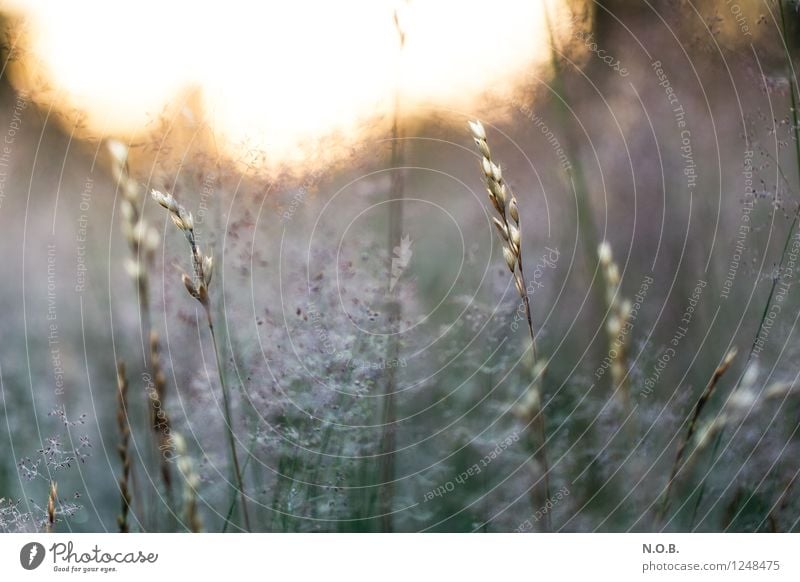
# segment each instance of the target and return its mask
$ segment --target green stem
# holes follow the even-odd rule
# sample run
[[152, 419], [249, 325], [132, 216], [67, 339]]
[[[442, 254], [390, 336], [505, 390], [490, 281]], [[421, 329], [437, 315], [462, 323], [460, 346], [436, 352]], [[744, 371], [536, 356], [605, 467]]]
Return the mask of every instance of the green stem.
[[237, 453], [232, 420], [230, 409], [229, 396], [226, 381], [225, 383], [217, 340], [209, 306], [204, 306], [206, 311], [208, 325], [211, 335], [217, 366], [218, 375], [221, 387], [223, 399], [223, 405], [225, 420], [227, 437], [229, 442], [234, 473], [240, 497], [242, 514], [245, 527], [249, 532], [251, 530], [242, 475]]
[[[574, 143], [572, 132], [566, 129], [564, 133], [565, 149], [571, 162], [571, 168], [567, 170], [567, 178], [574, 184], [578, 209], [578, 225], [581, 235], [587, 270], [590, 275], [594, 269], [596, 262], [597, 229], [594, 220], [585, 177], [577, 148]], [[564, 128], [570, 127], [567, 121], [568, 116], [571, 112], [559, 62], [552, 26], [548, 9], [546, 7], [545, 15], [549, 38], [550, 46], [551, 65], [553, 69], [552, 89], [556, 97], [555, 102], [559, 125]], [[601, 290], [596, 286], [597, 300], [602, 304]]]
[[[783, 1], [778, 1], [782, 32], [782, 40], [784, 46], [789, 75], [791, 113], [794, 135], [796, 160], [798, 171], [798, 178], [800, 178], [800, 127], [798, 123], [798, 114], [797, 110], [798, 100], [796, 86], [797, 80], [794, 74], [791, 52], [788, 45], [787, 25]], [[800, 202], [797, 207], [783, 246], [777, 274], [773, 279], [769, 294], [752, 344], [745, 365], [745, 370], [752, 358], [759, 335], [766, 319], [783, 266], [791, 240], [796, 229], [800, 213]], [[700, 487], [693, 511], [690, 527], [694, 527], [695, 520], [704, 495], [706, 483], [706, 476], [701, 481]], [[711, 467], [717, 463], [717, 454], [724, 432], [724, 428], [718, 432], [713, 444], [711, 458]]]

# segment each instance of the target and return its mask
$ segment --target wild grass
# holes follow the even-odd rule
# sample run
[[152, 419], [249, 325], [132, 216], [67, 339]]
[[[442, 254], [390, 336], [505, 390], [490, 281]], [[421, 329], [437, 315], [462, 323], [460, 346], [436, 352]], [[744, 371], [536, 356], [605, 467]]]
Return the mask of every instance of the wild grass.
[[[523, 304], [530, 339], [533, 380], [525, 400], [518, 410], [527, 427], [537, 427], [529, 432], [537, 433], [530, 440], [539, 442], [531, 447], [542, 464], [542, 498], [539, 503], [543, 506], [550, 498], [550, 465], [548, 460], [546, 426], [540, 387], [546, 368], [537, 361], [536, 338], [524, 270], [522, 254], [522, 238], [519, 210], [516, 198], [504, 180], [500, 166], [493, 161], [485, 130], [480, 121], [473, 121], [468, 123], [474, 140], [481, 157], [481, 167], [486, 183], [489, 199], [497, 214], [492, 220], [502, 241], [502, 251], [504, 260], [513, 277], [516, 290]], [[550, 513], [546, 512], [544, 522], [545, 530], [549, 531], [551, 527]]]
[[171, 436], [172, 432], [170, 418], [166, 407], [167, 395], [167, 381], [162, 367], [160, 349], [160, 342], [158, 333], [152, 329], [150, 333], [150, 368], [152, 372], [153, 391], [150, 395], [150, 413], [153, 433], [156, 437], [158, 446], [158, 453], [161, 478], [166, 490], [168, 506], [172, 496], [172, 486], [171, 465], [168, 459], [174, 452], [174, 444]]
[[502, 252], [506, 264], [512, 275], [516, 289], [523, 303], [530, 337], [533, 360], [537, 360], [536, 345], [536, 335], [534, 330], [522, 259], [520, 220], [516, 198], [503, 180], [501, 167], [493, 161], [486, 137], [485, 129], [478, 120], [468, 124], [481, 157], [481, 167], [486, 183], [490, 200], [498, 216], [493, 217], [493, 222], [503, 242]]
[[[305, 187], [285, 224], [275, 219], [291, 184], [235, 176], [235, 185], [215, 191], [214, 228], [203, 217], [205, 198], [196, 199], [209, 167], [207, 160], [186, 158], [168, 192], [151, 193], [187, 241], [191, 266], [181, 276], [182, 286], [199, 305], [186, 301], [176, 281], [154, 268], [161, 239], [145, 211], [148, 187], [166, 183], [159, 166], [147, 188], [133, 177], [127, 146], [108, 143], [124, 239], [125, 285], [133, 284], [136, 300], [111, 309], [136, 342], [114, 341], [114, 350], [142, 349], [116, 368], [117, 390], [99, 394], [98, 430], [110, 430], [117, 448], [105, 487], [114, 494], [97, 497], [99, 519], [76, 529], [116, 525], [120, 530], [253, 531], [522, 531], [593, 531], [712, 529], [738, 531], [797, 530], [797, 380], [792, 378], [798, 353], [787, 322], [777, 365], [755, 361], [755, 340], [745, 358], [718, 352], [718, 339], [696, 323], [652, 395], [638, 391], [663, 353], [680, 299], [675, 293], [693, 272], [694, 240], [676, 251], [669, 238], [678, 227], [666, 220], [658, 285], [633, 322], [631, 300], [641, 253], [634, 243], [623, 272], [608, 241], [621, 245], [622, 232], [598, 232], [593, 218], [601, 193], [580, 163], [586, 153], [574, 128], [591, 101], [577, 91], [563, 55], [551, 37], [550, 127], [562, 137], [572, 169], [546, 167], [548, 158], [532, 159], [551, 208], [538, 206], [539, 185], [521, 180], [525, 174], [479, 121], [468, 124], [491, 205], [492, 229], [499, 237], [504, 266], [493, 262], [479, 213], [437, 180], [419, 177], [419, 159], [450, 165], [449, 179], [478, 182], [478, 173], [465, 169], [463, 149], [447, 154], [448, 124], [435, 139], [409, 140], [399, 97], [391, 128], [390, 178], [374, 186], [369, 159], [320, 179], [316, 200]], [[64, 421], [67, 437], [34, 435], [36, 452], [18, 460], [17, 473], [33, 490], [18, 499], [0, 498], [0, 531], [55, 531], [79, 510], [64, 497], [78, 479], [66, 470], [83, 464], [87, 451], [63, 408], [53, 416]], [[744, 323], [764, 327], [788, 264], [800, 217], [798, 204], [780, 248], [768, 249], [777, 274], [763, 285]], [[553, 218], [550, 240], [573, 244], [560, 230], [576, 230], [569, 263], [537, 273], [536, 252]], [[417, 201], [431, 199], [452, 216], [463, 241], [463, 263], [450, 290], [447, 270], [460, 251], [445, 239], [446, 220], [416, 210]], [[788, 119], [800, 173], [800, 140], [792, 54], [786, 49]], [[409, 234], [415, 234], [415, 254], [401, 286], [393, 287], [392, 253]], [[337, 199], [330, 219], [327, 196], [351, 178], [350, 172], [361, 172], [352, 208]], [[190, 342], [207, 327], [217, 376], [210, 379], [199, 364], [204, 354]], [[352, 237], [339, 227], [359, 211], [387, 204]], [[112, 366], [95, 361], [89, 344], [86, 376], [111, 378]], [[512, 137], [536, 151], [539, 132], [516, 126]], [[702, 239], [706, 215], [693, 208], [690, 234]], [[201, 223], [219, 237], [215, 261], [208, 249]], [[138, 371], [149, 373], [145, 404], [138, 399]], [[780, 4], [784, 39], [792, 31], [791, 16], [785, 3]], [[722, 310], [713, 334], [730, 332]], [[159, 457], [139, 454], [140, 435]], [[707, 296], [696, 322], [710, 323]], [[409, 368], [384, 365], [410, 355]], [[615, 204], [629, 193], [609, 191], [609, 202]], [[214, 394], [221, 394], [222, 415], [215, 415]], [[606, 376], [594, 378], [592, 372], [607, 363]], [[211, 183], [222, 183], [217, 162]], [[722, 249], [730, 232], [717, 232]], [[751, 273], [746, 255], [740, 277]], [[648, 181], [648, 160], [638, 160]], [[388, 165], [383, 151], [374, 165]], [[751, 343], [737, 331], [736, 344]], [[666, 284], [675, 268], [675, 288]], [[406, 38], [397, 20], [400, 43]]]
[[55, 529], [57, 518], [57, 505], [58, 501], [57, 492], [57, 481], [51, 481], [50, 483], [47, 506], [47, 519], [45, 529], [45, 533], [52, 533]]
[[[166, 398], [166, 379], [161, 368], [158, 350], [158, 333], [153, 329], [151, 312], [150, 273], [155, 262], [155, 254], [161, 240], [155, 227], [149, 224], [143, 213], [143, 188], [130, 172], [129, 163], [130, 150], [126, 145], [116, 140], [108, 140], [107, 148], [111, 156], [111, 172], [121, 198], [120, 205], [121, 229], [129, 250], [129, 256], [125, 263], [126, 271], [133, 283], [137, 298], [142, 363], [149, 370], [154, 389], [145, 391], [147, 411], [145, 421], [152, 429], [151, 436], [153, 445], [148, 452], [139, 452], [138, 456], [142, 460], [144, 472], [148, 470], [151, 463], [157, 462], [161, 468], [161, 479], [164, 486], [168, 507], [172, 495], [169, 465], [165, 458], [171, 443], [168, 437], [169, 427]], [[158, 511], [154, 506], [148, 520], [157, 528]], [[145, 501], [149, 496], [141, 489], [137, 503], [141, 503], [144, 515]], [[128, 476], [132, 484], [134, 480], [132, 461], [129, 457]], [[126, 417], [137, 417], [134, 408], [126, 407]], [[152, 456], [158, 457], [154, 462]]]
[[632, 305], [630, 301], [620, 297], [620, 275], [618, 265], [614, 262], [611, 245], [605, 240], [598, 248], [599, 263], [606, 286], [606, 305], [608, 314], [606, 324], [607, 341], [609, 349], [611, 384], [615, 395], [620, 399], [626, 419], [631, 412], [630, 375], [627, 354], [630, 335], [622, 332], [629, 323], [632, 311]]
[[[800, 178], [800, 122], [797, 109], [800, 104], [797, 73], [794, 66], [792, 50], [792, 37], [789, 33], [787, 12], [790, 2], [781, 0], [776, 1], [780, 24], [780, 37], [781, 51], [785, 60], [786, 76], [788, 80], [790, 129], [794, 145], [794, 160], [798, 178]], [[790, 252], [790, 243], [795, 235], [800, 217], [800, 198], [794, 201], [796, 207], [785, 238], [777, 265], [755, 334], [745, 362], [745, 367], [749, 366], [753, 358], [759, 337], [767, 319], [775, 294], [779, 282], [783, 274]], [[710, 463], [712, 467], [718, 463], [718, 452], [724, 436], [724, 425], [716, 428], [712, 447]], [[707, 484], [707, 476], [704, 476], [700, 484], [694, 507], [690, 526], [695, 527], [695, 521], [705, 495]]]
[[733, 363], [737, 352], [734, 347], [726, 355], [714, 371], [709, 381], [694, 407], [688, 422], [686, 433], [678, 445], [664, 494], [663, 501], [659, 514], [659, 520], [663, 520], [669, 507], [669, 500], [672, 489], [679, 472], [683, 467], [682, 463], [687, 447], [696, 433], [698, 426], [698, 422], [704, 409], [712, 396], [720, 380]]
[[129, 482], [131, 475], [131, 458], [129, 453], [130, 439], [130, 429], [128, 417], [128, 381], [126, 375], [124, 363], [120, 361], [117, 365], [117, 423], [120, 439], [117, 449], [122, 469], [118, 483], [120, 492], [121, 507], [117, 520], [120, 533], [129, 533], [128, 515], [130, 511], [131, 497], [129, 486]]
[[[381, 420], [384, 426], [380, 448], [379, 473], [382, 488], [378, 491], [381, 528], [384, 532], [394, 531], [393, 514], [394, 484], [396, 473], [397, 421], [397, 368], [392, 368], [387, 371]], [[395, 92], [391, 136], [391, 167], [393, 168], [390, 188], [388, 194], [389, 223], [387, 245], [389, 251], [400, 247], [403, 234], [405, 184], [404, 151], [405, 144], [402, 123], [401, 96], [398, 82], [398, 87]], [[394, 361], [398, 359], [400, 351], [398, 335], [402, 317], [402, 303], [392, 296], [394, 276], [392, 269], [392, 260], [388, 263], [387, 289], [389, 320], [393, 332], [387, 343], [386, 352], [386, 361]], [[396, 9], [393, 16], [401, 56], [405, 48], [405, 32], [402, 27], [398, 12]]]
[[208, 288], [212, 280], [214, 263], [211, 255], [203, 255], [195, 238], [193, 215], [179, 204], [172, 195], [153, 190], [150, 194], [154, 200], [167, 210], [172, 221], [179, 230], [183, 232], [191, 250], [193, 276], [184, 273], [180, 276], [188, 294], [199, 302], [205, 314], [208, 328], [210, 332], [223, 399], [223, 409], [226, 433], [230, 449], [230, 456], [233, 472], [241, 503], [240, 507], [243, 524], [246, 530], [251, 529], [243, 477], [238, 457], [235, 433], [231, 411], [230, 396], [226, 382], [212, 315]]
[[[189, 453], [183, 436], [178, 433], [173, 434], [174, 444], [174, 449], [178, 459], [178, 469], [183, 479], [184, 488], [183, 489], [183, 514], [186, 526], [189, 531], [196, 533], [203, 531], [202, 519], [199, 512], [197, 490], [201, 482], [200, 478], [196, 471], [194, 460]], [[230, 520], [231, 514], [229, 513], [226, 519], [226, 524]]]

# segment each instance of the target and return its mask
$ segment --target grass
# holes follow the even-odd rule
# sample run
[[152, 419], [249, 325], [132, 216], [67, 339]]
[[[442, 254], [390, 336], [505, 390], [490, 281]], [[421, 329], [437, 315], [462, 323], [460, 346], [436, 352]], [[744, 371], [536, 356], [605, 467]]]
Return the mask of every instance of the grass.
[[50, 481], [47, 506], [47, 519], [45, 527], [45, 533], [52, 533], [55, 529], [57, 518], [57, 507], [58, 499], [57, 494], [58, 486], [56, 481]]
[[[534, 380], [526, 402], [522, 409], [522, 415], [529, 428], [535, 426], [538, 448], [534, 447], [538, 454], [542, 468], [542, 477], [543, 503], [551, 499], [550, 490], [550, 466], [547, 453], [547, 441], [545, 420], [539, 385], [544, 375], [545, 366], [537, 367], [536, 334], [534, 330], [529, 297], [524, 272], [522, 255], [520, 215], [516, 198], [504, 180], [500, 166], [493, 161], [485, 130], [480, 121], [468, 122], [473, 139], [481, 156], [481, 167], [487, 187], [489, 199], [497, 215], [492, 220], [501, 239], [503, 258], [513, 278], [516, 290], [523, 303], [530, 340]], [[545, 531], [551, 530], [551, 518], [549, 510], [545, 515]]]
[[212, 341], [218, 375], [222, 393], [225, 428], [230, 450], [233, 473], [240, 498], [242, 520], [246, 531], [251, 529], [244, 484], [243, 476], [238, 457], [228, 388], [225, 379], [211, 311], [208, 288], [213, 276], [213, 258], [209, 255], [203, 255], [196, 240], [192, 214], [179, 204], [172, 195], [153, 190], [151, 194], [152, 198], [168, 211], [171, 219], [177, 228], [182, 231], [191, 249], [193, 276], [182, 273], [182, 281], [189, 295], [198, 301], [203, 308]]
[[131, 458], [129, 453], [130, 429], [128, 418], [128, 406], [127, 402], [128, 384], [123, 361], [117, 363], [117, 396], [118, 400], [117, 415], [117, 424], [120, 437], [118, 449], [122, 470], [118, 483], [119, 483], [121, 506], [117, 521], [120, 533], [129, 533], [128, 515], [130, 510], [131, 500], [129, 485], [131, 470]]
[[729, 368], [733, 362], [737, 352], [733, 347], [725, 356], [722, 361], [715, 369], [709, 381], [694, 407], [688, 422], [686, 433], [678, 445], [664, 494], [663, 501], [658, 516], [659, 521], [663, 520], [669, 507], [669, 498], [679, 472], [683, 467], [682, 463], [687, 448], [698, 428], [698, 422], [704, 409], [714, 393], [719, 381]]
[[[800, 123], [798, 119], [798, 82], [793, 63], [793, 57], [789, 44], [791, 38], [788, 33], [786, 11], [788, 3], [782, 0], [778, 0], [777, 4], [780, 18], [781, 34], [781, 42], [786, 64], [789, 89], [790, 105], [789, 109], [792, 125], [795, 159], [798, 178], [800, 178]], [[772, 277], [772, 281], [753, 340], [745, 362], [745, 368], [749, 365], [753, 357], [760, 333], [764, 326], [775, 295], [775, 292], [789, 254], [790, 243], [795, 234], [800, 216], [800, 200], [795, 200], [796, 207], [781, 252], [777, 268], [777, 275]], [[704, 498], [707, 485], [705, 476], [700, 484], [691, 519], [691, 525], [694, 529], [697, 514]], [[723, 440], [724, 430], [718, 430], [713, 442], [710, 462], [713, 467], [718, 461], [719, 448]]]
[[[256, 531], [514, 531], [536, 514], [530, 530], [559, 531], [696, 528], [698, 516], [711, 505], [702, 521], [720, 529], [768, 528], [777, 532], [797, 528], [796, 418], [794, 407], [797, 384], [779, 377], [763, 391], [756, 391], [755, 340], [745, 359], [715, 352], [717, 343], [691, 344], [710, 318], [704, 308], [659, 389], [646, 396], [638, 390], [672, 338], [661, 328], [681, 305], [653, 302], [642, 306], [633, 331], [630, 300], [636, 262], [627, 262], [624, 282], [609, 242], [596, 233], [591, 202], [600, 198], [583, 173], [570, 117], [584, 112], [557, 52], [551, 28], [552, 94], [557, 120], [547, 122], [566, 136], [569, 188], [562, 186], [563, 168], [542, 168], [542, 160], [533, 159], [544, 188], [558, 184], [546, 216], [577, 228], [571, 264], [538, 273], [533, 244], [545, 210], [528, 203], [536, 186], [507, 179], [517, 170], [500, 164], [480, 121], [468, 124], [489, 196], [492, 229], [499, 238], [504, 265], [490, 260], [478, 284], [485, 239], [470, 229], [463, 199], [450, 206], [452, 192], [403, 171], [408, 160], [420, 157], [405, 138], [399, 99], [392, 122], [391, 183], [364, 192], [389, 209], [388, 221], [369, 225], [356, 240], [336, 241], [337, 230], [302, 248], [298, 240], [307, 224], [299, 212], [278, 245], [272, 222], [254, 221], [248, 202], [232, 201], [225, 226], [225, 258], [232, 266], [232, 293], [212, 293], [215, 261], [201, 250], [198, 218], [187, 210], [194, 187], [178, 180], [173, 194], [152, 192], [189, 245], [191, 266], [180, 278], [187, 293], [200, 305], [213, 349], [225, 428], [214, 440], [215, 410], [203, 410], [208, 383], [200, 370], [181, 364], [188, 351], [181, 334], [196, 321], [167, 293], [155, 297], [157, 232], [144, 213], [143, 187], [132, 177], [127, 147], [109, 142], [112, 176], [117, 183], [127, 276], [136, 294], [137, 353], [117, 366], [114, 480], [120, 495], [98, 513], [121, 530]], [[39, 488], [25, 497], [48, 503], [24, 508], [22, 500], [0, 499], [0, 530], [54, 530], [72, 511], [57, 493], [70, 491], [69, 467], [79, 464], [70, 423], [64, 420], [70, 440], [34, 435], [42, 447], [20, 462], [18, 473]], [[463, 235], [465, 285], [449, 290], [441, 307], [429, 305], [444, 278], [441, 260], [455, 257], [438, 228], [422, 230], [413, 255], [435, 273], [406, 279], [414, 297], [391, 293], [395, 273], [383, 263], [415, 225], [438, 224], [433, 216], [419, 222], [413, 202], [440, 194], [439, 202]], [[800, 175], [800, 135], [797, 85], [790, 81], [788, 121]], [[390, 362], [417, 351], [409, 369], [354, 370], [347, 359]], [[776, 259], [778, 276], [787, 268], [800, 217], [799, 203]], [[772, 278], [763, 310], [752, 317], [760, 333], [779, 294], [779, 276]], [[174, 318], [176, 330], [163, 345], [152, 318], [157, 309]], [[137, 371], [146, 371], [153, 383], [145, 403], [137, 401]], [[782, 374], [794, 373], [793, 336], [788, 336]], [[612, 390], [594, 389], [591, 372], [602, 367]], [[374, 338], [366, 320], [394, 332], [386, 341]], [[721, 405], [728, 378], [742, 362], [743, 373]], [[430, 315], [416, 332], [401, 325], [419, 313]], [[159, 457], [137, 456], [140, 433]], [[220, 456], [231, 479], [218, 482], [213, 465]], [[190, 424], [200, 438], [190, 446], [180, 432]], [[499, 298], [512, 280], [514, 311]], [[781, 3], [781, 29], [789, 39], [790, 17]], [[524, 317], [526, 332], [511, 326], [509, 312]], [[106, 372], [88, 357], [86, 368], [90, 378]], [[583, 354], [567, 350], [595, 333]], [[238, 408], [237, 387], [248, 397], [246, 414]], [[725, 454], [742, 456], [739, 466], [726, 467]], [[306, 199], [309, 215], [327, 209]], [[601, 344], [608, 348], [602, 361], [591, 352]], [[431, 138], [425, 146], [445, 150], [441, 140]], [[710, 464], [700, 479], [694, 476], [700, 462]], [[789, 76], [794, 79], [791, 50], [786, 49]], [[600, 277], [584, 282], [583, 266]], [[675, 396], [660, 402], [674, 379]], [[546, 289], [534, 297], [532, 288], [542, 282]], [[665, 257], [671, 240], [663, 232]], [[743, 481], [730, 486], [732, 472]], [[406, 38], [397, 21], [401, 47]]]

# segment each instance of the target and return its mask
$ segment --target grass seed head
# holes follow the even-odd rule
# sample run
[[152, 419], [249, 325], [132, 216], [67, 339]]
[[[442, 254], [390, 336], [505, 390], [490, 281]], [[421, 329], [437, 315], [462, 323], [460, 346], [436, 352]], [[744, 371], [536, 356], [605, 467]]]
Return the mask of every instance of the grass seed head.
[[55, 526], [56, 520], [57, 487], [57, 481], [51, 481], [50, 484], [47, 508], [47, 531], [52, 532]]
[[510, 247], [506, 245], [507, 246], [503, 246], [503, 255], [506, 263], [510, 271], [514, 274], [516, 262], [516, 255]]

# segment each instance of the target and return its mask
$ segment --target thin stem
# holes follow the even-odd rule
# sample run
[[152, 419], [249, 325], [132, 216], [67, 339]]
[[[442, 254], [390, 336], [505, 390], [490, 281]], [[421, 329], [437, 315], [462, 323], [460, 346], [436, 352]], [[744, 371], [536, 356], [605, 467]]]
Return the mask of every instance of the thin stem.
[[125, 533], [129, 532], [128, 516], [131, 504], [131, 496], [129, 486], [129, 481], [131, 470], [131, 459], [129, 453], [130, 430], [127, 399], [128, 385], [124, 363], [120, 361], [117, 365], [117, 425], [120, 436], [120, 441], [118, 445], [118, 453], [122, 466], [121, 475], [118, 482], [120, 491], [121, 507], [117, 520], [120, 533]]
[[221, 359], [210, 309], [207, 305], [204, 305], [207, 317], [207, 321], [211, 336], [216, 360], [218, 375], [223, 397], [223, 405], [225, 420], [227, 437], [229, 442], [233, 467], [242, 506], [242, 515], [246, 530], [250, 531], [250, 524], [242, 475], [237, 453], [229, 401], [229, 396], [227, 387], [222, 369]]
[[[788, 43], [788, 31], [783, 1], [778, 0], [778, 4], [781, 23], [782, 40], [789, 74], [790, 98], [791, 111], [794, 135], [796, 160], [798, 172], [798, 177], [800, 180], [800, 127], [797, 109], [798, 104], [797, 81], [792, 61], [792, 56]], [[790, 243], [800, 218], [800, 201], [796, 209], [783, 246], [777, 274], [773, 279], [769, 294], [752, 344], [745, 363], [745, 369], [749, 365], [755, 350], [759, 335], [766, 320], [783, 267]], [[701, 482], [699, 492], [695, 502], [690, 526], [693, 528], [698, 511], [704, 496], [706, 484], [706, 476]], [[715, 437], [711, 455], [711, 467], [717, 463], [717, 454], [724, 432], [724, 426]]]
[[[382, 532], [393, 532], [393, 521], [391, 511], [395, 465], [397, 405], [396, 398], [396, 367], [392, 366], [388, 371], [385, 388], [382, 421], [384, 427], [380, 448], [381, 457], [380, 468], [380, 480], [382, 484], [380, 495], [380, 505]], [[402, 202], [404, 186], [398, 166], [402, 159], [402, 148], [399, 143], [397, 121], [396, 119], [393, 131], [392, 159], [395, 170], [392, 178], [391, 199], [389, 207], [389, 219], [390, 223], [388, 241], [390, 263], [387, 290], [391, 287], [392, 276], [391, 267], [391, 254], [394, 247], [400, 244], [402, 234], [403, 210]], [[388, 362], [396, 361], [399, 354], [399, 343], [396, 334], [402, 314], [401, 305], [397, 298], [390, 296], [388, 309], [391, 328], [394, 333], [388, 338], [386, 356]]]
[[[236, 496], [234, 496], [229, 506], [223, 526], [222, 533], [226, 533], [228, 526], [236, 506]], [[244, 462], [242, 466], [242, 473], [246, 472], [250, 462], [252, 455], [248, 455]], [[251, 442], [251, 446], [255, 444], [255, 441], [258, 435], [254, 433]]]
[[[523, 290], [522, 298], [526, 314], [527, 323], [530, 335], [532, 350], [533, 362], [536, 363], [537, 359], [537, 354], [535, 336], [529, 299], [527, 291], [527, 287], [522, 264], [521, 248], [517, 255], [518, 267]], [[506, 221], [506, 226], [508, 227], [507, 219]]]
[[[549, 473], [550, 469], [546, 446], [546, 427], [543, 409], [540, 408], [537, 417], [537, 426], [541, 443], [541, 461], [543, 468], [543, 485], [545, 496], [545, 505], [551, 498], [550, 494]], [[552, 531], [550, 511], [547, 511], [544, 516], [544, 528], [547, 533]]]
[[[540, 442], [539, 455], [543, 470], [543, 475], [544, 503], [546, 504], [550, 499], [550, 493], [549, 474], [550, 470], [546, 444], [547, 439], [546, 434], [546, 428], [543, 408], [541, 402], [535, 418], [538, 437]], [[531, 341], [532, 357], [534, 366], [537, 360], [537, 353], [535, 339], [535, 334], [533, 325], [529, 299], [522, 264], [521, 248], [517, 255], [518, 267], [523, 290], [522, 297], [525, 308], [527, 321]], [[544, 514], [544, 528], [547, 533], [552, 530], [550, 513], [549, 511]]]
[[[577, 147], [575, 146], [573, 133], [569, 129], [565, 129], [564, 135], [565, 141], [565, 148], [571, 161], [570, 167], [566, 171], [568, 181], [574, 183], [575, 188], [578, 214], [578, 224], [582, 239], [587, 270], [590, 275], [596, 265], [594, 247], [598, 238], [587, 187], [586, 180]], [[560, 127], [569, 128], [569, 117], [572, 113], [564, 82], [549, 9], [545, 3], [545, 19], [549, 37], [551, 64], [553, 69], [552, 90], [555, 96], [555, 108]], [[601, 300], [599, 288], [593, 285], [598, 300]]]
[[[399, 354], [399, 342], [397, 335], [402, 314], [401, 304], [392, 294], [392, 273], [391, 258], [394, 247], [401, 244], [403, 216], [404, 179], [402, 167], [404, 155], [401, 131], [400, 94], [399, 86], [395, 91], [395, 97], [393, 117], [391, 159], [393, 171], [390, 191], [388, 241], [389, 268], [387, 286], [389, 297], [389, 321], [393, 333], [387, 339], [387, 363], [396, 361]], [[397, 407], [396, 384], [396, 367], [392, 366], [388, 373], [384, 394], [383, 431], [380, 446], [380, 463], [379, 472], [382, 485], [379, 494], [379, 507], [381, 515], [381, 531], [392, 532], [394, 528], [392, 509], [392, 500], [394, 493]], [[398, 36], [400, 55], [404, 49], [405, 37], [397, 11], [394, 12], [394, 23]]]
[[736, 352], [735, 348], [729, 351], [723, 360], [714, 371], [707, 385], [695, 406], [689, 422], [686, 434], [678, 446], [661, 507], [658, 513], [658, 521], [662, 521], [665, 516], [668, 509], [670, 494], [678, 474], [685, 464], [680, 463], [683, 459], [685, 451], [696, 431], [699, 417], [713, 393], [720, 379], [725, 373], [733, 362]]

